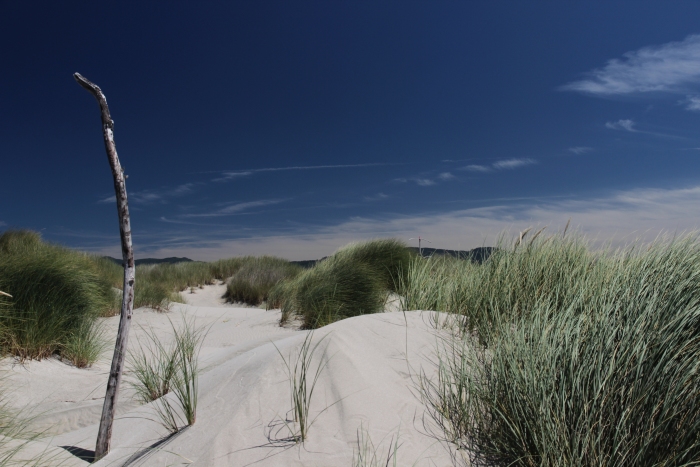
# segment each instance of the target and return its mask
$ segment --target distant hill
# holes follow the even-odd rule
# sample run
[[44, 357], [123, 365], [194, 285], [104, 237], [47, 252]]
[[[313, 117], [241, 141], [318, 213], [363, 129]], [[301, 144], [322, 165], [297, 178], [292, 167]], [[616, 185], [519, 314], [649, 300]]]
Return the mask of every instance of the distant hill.
[[[194, 260], [184, 257], [170, 257], [161, 259], [157, 258], [150, 258], [136, 259], [134, 264], [139, 265], [160, 264], [164, 263], [173, 264], [183, 262], [191, 262]], [[117, 264], [121, 266], [122, 264], [122, 260], [108, 256], [104, 256], [104, 258], [112, 261]]]

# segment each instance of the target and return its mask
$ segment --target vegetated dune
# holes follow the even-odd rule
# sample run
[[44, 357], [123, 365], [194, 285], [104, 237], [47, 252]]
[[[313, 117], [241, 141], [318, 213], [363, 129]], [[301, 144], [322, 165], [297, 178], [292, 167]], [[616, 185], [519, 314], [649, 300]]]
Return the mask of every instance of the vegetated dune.
[[[152, 329], [166, 342], [172, 332], [171, 319], [176, 328], [183, 318], [193, 318], [209, 329], [200, 354], [199, 396], [196, 423], [172, 436], [158, 423], [153, 404], [137, 405], [127, 383], [122, 386], [110, 454], [93, 466], [123, 465], [262, 466], [304, 466], [353, 465], [353, 456], [375, 454], [384, 458], [396, 446], [397, 465], [452, 466], [449, 452], [426, 432], [423, 407], [415, 387], [419, 370], [431, 371], [437, 340], [436, 332], [430, 323], [431, 312], [395, 312], [360, 316], [338, 322], [315, 331], [311, 342], [316, 346], [309, 373], [309, 389], [318, 364], [323, 365], [310, 400], [310, 425], [305, 443], [294, 443], [290, 379], [284, 359], [293, 366], [308, 332], [278, 327], [280, 311], [233, 307], [222, 304], [223, 284], [188, 293], [183, 293], [188, 305], [173, 305], [172, 313], [163, 314], [141, 309], [135, 312], [129, 348], [133, 351], [144, 338], [146, 330]], [[43, 446], [62, 447], [57, 458], [68, 459], [64, 465], [89, 465], [77, 457], [89, 456], [94, 447], [109, 365], [108, 356], [90, 369], [75, 369], [52, 359], [14, 367], [9, 374], [13, 404], [34, 406], [36, 427], [47, 430]], [[104, 319], [112, 340], [119, 317]], [[33, 442], [34, 450], [42, 443]]]
[[[284, 313], [223, 304], [224, 285], [195, 288], [234, 274], [255, 258], [236, 258], [209, 264], [150, 266], [141, 269], [142, 295], [151, 283], [163, 289], [143, 302], [172, 313], [136, 310], [130, 348], [139, 351], [139, 343], [157, 336], [158, 362], [164, 362], [135, 396], [127, 384], [121, 390], [111, 454], [96, 465], [383, 465], [395, 453], [396, 465], [461, 465], [467, 454], [478, 465], [598, 465], [603, 458], [611, 465], [685, 465], [699, 458], [700, 411], [696, 402], [698, 390], [700, 233], [643, 245], [593, 251], [584, 237], [563, 232], [542, 237], [540, 229], [530, 237], [504, 238], [481, 265], [445, 255], [402, 260], [401, 275], [382, 282], [376, 260], [395, 256], [370, 254], [383, 244], [390, 253], [396, 243], [379, 241], [348, 246], [297, 277], [270, 290], [268, 304], [278, 304], [295, 318], [323, 318], [283, 320]], [[26, 405], [34, 409], [33, 427], [45, 431], [44, 440], [33, 440], [25, 454], [46, 452], [69, 465], [84, 465], [94, 445], [109, 363], [107, 354], [96, 366], [81, 371], [51, 359], [13, 367], [2, 395], [18, 409]], [[181, 430], [160, 418], [154, 410], [182, 395], [183, 384], [172, 374], [183, 375], [191, 361], [200, 361], [199, 411], [188, 411], [191, 426]], [[310, 425], [304, 444], [298, 444], [301, 431], [291, 407], [305, 404], [293, 401], [290, 375], [306, 348], [314, 359], [306, 364]], [[466, 332], [445, 335], [432, 326], [433, 312], [380, 313], [395, 308], [400, 293], [400, 309], [439, 310]], [[184, 336], [197, 336], [192, 319], [208, 330], [199, 360], [190, 359]], [[0, 450], [15, 443], [13, 432], [0, 431]], [[101, 318], [113, 343], [118, 318]], [[169, 350], [176, 329], [181, 329], [177, 343], [184, 352], [175, 354]], [[365, 289], [359, 288], [359, 277], [376, 279]], [[167, 304], [170, 295], [186, 305]], [[317, 331], [295, 330], [301, 324]], [[125, 374], [128, 384], [138, 372]]]

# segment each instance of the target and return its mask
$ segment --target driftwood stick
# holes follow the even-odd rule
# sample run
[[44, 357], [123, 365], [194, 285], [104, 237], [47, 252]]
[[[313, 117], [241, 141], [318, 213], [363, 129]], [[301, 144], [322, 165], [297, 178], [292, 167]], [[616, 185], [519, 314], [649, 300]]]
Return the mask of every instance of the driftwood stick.
[[120, 233], [124, 270], [123, 293], [119, 327], [110, 371], [96, 445], [95, 454], [95, 460], [102, 458], [109, 452], [115, 408], [125, 359], [128, 337], [132, 316], [134, 296], [135, 266], [132, 245], [130, 221], [125, 183], [125, 176], [117, 154], [113, 133], [114, 123], [111, 118], [105, 96], [99, 87], [76, 72], [73, 76], [78, 83], [95, 97], [100, 106], [104, 143], [113, 176], [120, 226]]

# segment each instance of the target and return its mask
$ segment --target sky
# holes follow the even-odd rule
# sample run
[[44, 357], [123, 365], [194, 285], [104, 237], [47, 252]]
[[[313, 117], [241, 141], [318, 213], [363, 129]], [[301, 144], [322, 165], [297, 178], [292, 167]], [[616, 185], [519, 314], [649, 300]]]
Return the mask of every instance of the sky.
[[94, 253], [120, 256], [118, 221], [112, 178], [104, 148], [97, 102], [71, 77], [76, 71], [102, 87], [115, 122], [116, 147], [125, 170], [136, 258], [182, 256], [198, 260], [266, 254], [297, 260], [320, 258], [350, 242], [392, 236], [415, 246], [418, 235], [437, 248], [464, 249], [493, 245], [500, 234], [544, 227], [554, 234], [568, 223], [596, 242], [622, 243], [685, 232], [700, 226], [700, 1], [451, 1], [433, 0], [126, 2], [0, 2], [0, 229], [38, 230], [46, 240]]

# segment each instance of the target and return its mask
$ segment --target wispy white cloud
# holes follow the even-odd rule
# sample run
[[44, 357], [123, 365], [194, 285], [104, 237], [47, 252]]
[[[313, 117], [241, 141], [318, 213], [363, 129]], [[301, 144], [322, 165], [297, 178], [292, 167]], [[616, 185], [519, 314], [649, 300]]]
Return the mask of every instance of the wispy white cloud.
[[349, 168], [357, 168], [377, 166], [390, 165], [386, 163], [363, 163], [361, 164], [343, 164], [327, 165], [305, 166], [294, 166], [282, 167], [270, 168], [252, 169], [251, 172], [262, 172], [279, 171], [302, 170], [336, 169]]
[[7, 226], [7, 223], [3, 221], [0, 221], [0, 227], [3, 227]]
[[220, 177], [213, 179], [213, 181], [227, 181], [232, 179], [251, 175], [257, 173], [267, 172], [290, 171], [311, 170], [334, 169], [360, 168], [367, 167], [393, 165], [395, 164], [381, 163], [364, 163], [362, 164], [343, 164], [327, 165], [305, 166], [274, 167], [270, 168], [249, 169], [238, 171], [226, 171], [222, 172]]
[[177, 224], [190, 225], [208, 225], [206, 224], [199, 224], [192, 222], [174, 219], [167, 218], [164, 216], [162, 216], [158, 219], [162, 222]]
[[634, 120], [626, 119], [622, 119], [615, 122], [606, 122], [605, 126], [609, 129], [618, 130], [625, 130], [631, 132], [639, 132], [634, 128], [635, 124]]
[[538, 163], [534, 159], [528, 158], [513, 158], [496, 161], [489, 166], [481, 165], [468, 165], [459, 169], [474, 172], [480, 172], [484, 173], [496, 170], [510, 170], [529, 165]]
[[687, 140], [688, 138], [672, 134], [655, 131], [641, 130], [637, 129], [637, 123], [630, 119], [622, 119], [615, 122], [610, 121], [605, 123], [605, 127], [609, 129], [625, 131], [630, 132], [656, 136], [657, 137], [674, 139], [681, 140]]
[[493, 164], [493, 167], [497, 169], [513, 169], [524, 166], [535, 164], [535, 160], [528, 158], [518, 159], [514, 158], [510, 159], [498, 161]]
[[428, 178], [413, 177], [415, 178], [397, 178], [392, 181], [400, 183], [405, 183], [412, 182], [419, 186], [424, 187], [432, 186], [436, 185], [439, 180], [441, 182], [450, 180], [456, 178], [450, 172], [444, 172], [440, 174], [434, 179]]
[[370, 201], [370, 202], [383, 200], [389, 198], [389, 196], [382, 192], [379, 193], [373, 196], [365, 196], [364, 199], [366, 201]]
[[[131, 192], [127, 192], [129, 203], [134, 204], [147, 204], [166, 203], [168, 198], [172, 198], [182, 196], [193, 192], [196, 185], [195, 183], [186, 183], [171, 189], [151, 190], [147, 190]], [[97, 202], [100, 203], [116, 203], [116, 196], [112, 195]]]
[[689, 35], [685, 40], [645, 47], [623, 54], [623, 59], [610, 59], [604, 67], [590, 71], [585, 79], [569, 83], [561, 87], [560, 90], [575, 91], [595, 95], [604, 96], [651, 92], [682, 92], [700, 83], [700, 35]]
[[172, 194], [175, 195], [180, 195], [187, 194], [192, 192], [195, 185], [194, 183], [186, 183], [181, 185], [180, 185], [173, 190], [172, 189]]
[[252, 175], [252, 171], [241, 171], [237, 172], [223, 172], [221, 177], [215, 178], [211, 181], [217, 182], [228, 181], [232, 179], [245, 177]]
[[[353, 218], [338, 224], [323, 227], [305, 226], [298, 231], [281, 234], [259, 234], [227, 240], [208, 240], [200, 234], [190, 238], [178, 237], [169, 242], [158, 242], [150, 246], [149, 257], [184, 256], [200, 260], [213, 260], [231, 256], [270, 254], [296, 260], [318, 258], [329, 254], [347, 243], [372, 238], [393, 236], [404, 240], [420, 235], [429, 236], [438, 248], [467, 249], [493, 244], [498, 236], [505, 231], [517, 232], [529, 226], [549, 226], [547, 231], [553, 232], [563, 227], [571, 217], [573, 226], [579, 226], [579, 230], [600, 244], [611, 241], [613, 245], [620, 245], [639, 238], [646, 241], [652, 240], [662, 231], [673, 233], [700, 228], [700, 215], [688, 215], [697, 212], [696, 207], [700, 198], [700, 186], [680, 189], [634, 189], [586, 199], [531, 199], [512, 203], [496, 202], [477, 208], [438, 213], [407, 216], [388, 216], [381, 218]], [[113, 251], [118, 253], [118, 242]]]
[[700, 111], [700, 95], [688, 95], [684, 101], [680, 102], [685, 105], [686, 110], [696, 111]]
[[195, 213], [182, 215], [181, 218], [208, 217], [217, 217], [235, 215], [252, 208], [260, 207], [277, 204], [288, 200], [285, 199], [268, 199], [266, 200], [260, 200], [245, 202], [233, 203], [216, 210], [204, 213]]
[[571, 147], [567, 150], [577, 155], [579, 155], [584, 154], [588, 152], [593, 151], [593, 148], [589, 147], [586, 147], [579, 146], [575, 147]]
[[461, 168], [461, 170], [464, 170], [476, 172], [489, 172], [493, 170], [491, 167], [482, 165], [478, 165], [472, 164], [474, 165], [469, 165]]

